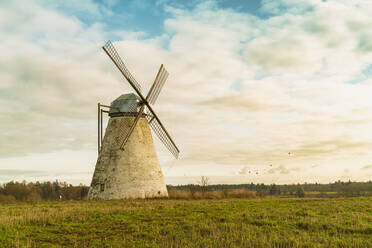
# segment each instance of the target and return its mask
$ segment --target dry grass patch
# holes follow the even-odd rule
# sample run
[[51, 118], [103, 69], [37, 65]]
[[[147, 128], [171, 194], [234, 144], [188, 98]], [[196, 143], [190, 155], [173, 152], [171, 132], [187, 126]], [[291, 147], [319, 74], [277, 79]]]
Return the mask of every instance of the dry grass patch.
[[213, 199], [234, 198], [243, 198], [252, 199], [257, 197], [256, 192], [245, 189], [231, 189], [221, 190], [203, 191], [183, 190], [175, 189], [172, 189], [168, 190], [169, 197], [173, 199]]

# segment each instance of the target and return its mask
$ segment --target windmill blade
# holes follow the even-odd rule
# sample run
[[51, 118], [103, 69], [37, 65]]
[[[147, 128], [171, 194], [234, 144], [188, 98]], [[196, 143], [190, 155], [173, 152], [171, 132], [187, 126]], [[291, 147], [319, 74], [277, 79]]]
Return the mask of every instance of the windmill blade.
[[142, 105], [132, 125], [128, 131], [126, 135], [123, 140], [121, 145], [120, 148], [121, 149], [123, 150], [125, 146], [125, 145], [129, 139], [130, 135], [133, 133], [134, 129], [136, 126], [139, 120], [143, 113], [144, 109], [144, 105]]
[[164, 84], [169, 74], [162, 64], [159, 70], [152, 86], [146, 98], [146, 99], [149, 103], [154, 104], [157, 99]]
[[165, 82], [169, 74], [164, 68], [164, 72], [162, 73], [160, 78], [158, 82], [154, 91], [152, 92], [154, 92], [151, 96], [150, 100], [149, 100], [151, 104], [155, 104], [156, 101]]
[[[123, 149], [133, 131], [138, 121], [137, 118], [139, 119], [143, 112], [143, 108], [142, 111], [138, 111], [142, 113], [135, 113], [137, 114], [135, 120], [132, 125], [128, 126], [127, 124], [127, 120], [124, 118], [121, 119], [120, 128], [118, 134], [118, 139], [120, 143], [120, 148]], [[137, 112], [137, 104], [136, 102], [129, 106], [130, 111], [133, 112]]]
[[[129, 72], [120, 58], [114, 47], [109, 40], [103, 48], [107, 54], [112, 60], [118, 68], [123, 74], [141, 99], [142, 104], [146, 105], [148, 109], [149, 116], [145, 115], [148, 120], [151, 119], [150, 125], [159, 138], [173, 155], [177, 158], [179, 154], [179, 150], [169, 134], [166, 130], [161, 122], [155, 113], [145, 97], [141, 93], [139, 84], [138, 83]], [[123, 132], [123, 139], [130, 133], [130, 128], [126, 128], [128, 130]], [[163, 83], [164, 84], [165, 80]]]
[[114, 63], [127, 80], [135, 90], [140, 92], [141, 91], [141, 87], [140, 85], [135, 79], [129, 71], [120, 57], [115, 48], [111, 42], [112, 41], [108, 41], [102, 48]]
[[154, 112], [149, 108], [146, 111], [146, 118], [148, 121], [150, 126], [159, 139], [160, 139], [167, 149], [173, 154], [175, 158], [178, 158], [179, 154], [179, 150], [166, 130]]

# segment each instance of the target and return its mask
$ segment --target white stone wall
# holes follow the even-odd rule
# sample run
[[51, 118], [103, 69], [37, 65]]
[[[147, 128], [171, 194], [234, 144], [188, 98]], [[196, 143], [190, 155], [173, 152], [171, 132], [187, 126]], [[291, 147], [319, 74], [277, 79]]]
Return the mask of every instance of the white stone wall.
[[147, 120], [143, 117], [138, 121], [137, 125], [125, 146], [123, 151], [120, 148], [121, 140], [119, 140], [119, 131], [121, 125], [131, 126], [135, 117], [117, 117], [109, 119], [102, 145], [102, 149], [98, 157], [90, 189], [87, 198], [92, 200], [99, 199], [119, 199], [142, 198], [167, 197], [168, 195], [162, 172], [160, 168], [151, 133]]

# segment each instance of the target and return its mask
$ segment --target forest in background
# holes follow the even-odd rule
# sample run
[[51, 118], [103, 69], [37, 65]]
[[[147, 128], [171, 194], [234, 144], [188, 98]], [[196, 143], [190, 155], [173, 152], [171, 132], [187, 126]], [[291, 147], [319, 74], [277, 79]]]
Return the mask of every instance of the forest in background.
[[[247, 198], [271, 196], [278, 197], [347, 197], [372, 196], [372, 181], [364, 182], [353, 182], [349, 181], [345, 182], [339, 181], [327, 184], [320, 184], [316, 183], [310, 184], [306, 183], [302, 184], [289, 184], [279, 185], [273, 184], [269, 185], [265, 184], [227, 184], [209, 185], [207, 177], [203, 177], [199, 184], [180, 185], [176, 186], [171, 185], [167, 185], [170, 198]], [[41, 201], [68, 200], [85, 200], [90, 187], [82, 184], [76, 186], [63, 182], [56, 181], [52, 182], [16, 182], [12, 181], [0, 185], [0, 202], [5, 202], [28, 201], [34, 202]]]
[[341, 181], [325, 184], [314, 183], [294, 184], [285, 184], [281, 185], [271, 184], [256, 184], [252, 183], [248, 184], [224, 184], [210, 185], [208, 182], [208, 178], [203, 177], [198, 185], [190, 185], [168, 186], [168, 190], [177, 189], [177, 190], [200, 191], [210, 192], [211, 191], [238, 190], [237, 189], [256, 192], [256, 195], [261, 197], [266, 196], [293, 197], [349, 197], [368, 196], [372, 196], [372, 181], [362, 182], [355, 182], [349, 181], [345, 182]]

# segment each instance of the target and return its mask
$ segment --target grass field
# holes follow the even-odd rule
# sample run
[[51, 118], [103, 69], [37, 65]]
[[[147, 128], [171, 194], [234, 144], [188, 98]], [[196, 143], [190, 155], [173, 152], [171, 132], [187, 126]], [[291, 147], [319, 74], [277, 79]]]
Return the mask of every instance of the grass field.
[[0, 247], [372, 247], [372, 198], [340, 198], [336, 199], [229, 199], [175, 200], [164, 199], [154, 200], [113, 201], [72, 201], [33, 203], [0, 204]]

